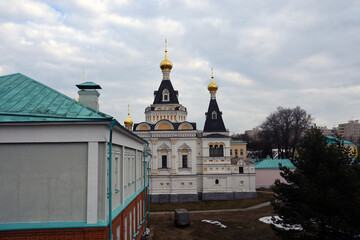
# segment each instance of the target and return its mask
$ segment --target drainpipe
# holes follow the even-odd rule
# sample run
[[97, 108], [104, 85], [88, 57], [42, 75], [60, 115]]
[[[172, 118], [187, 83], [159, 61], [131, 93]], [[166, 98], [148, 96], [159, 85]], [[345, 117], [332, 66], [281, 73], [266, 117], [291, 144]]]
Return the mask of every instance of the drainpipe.
[[[145, 224], [145, 228], [147, 228], [147, 223], [149, 223], [149, 219], [147, 222], [146, 209], [146, 202], [148, 202], [148, 216], [150, 211], [149, 198], [149, 189], [147, 192], [147, 199], [146, 196], [146, 187], [150, 186], [149, 185], [149, 164], [152, 158], [152, 154], [147, 154], [146, 151], [147, 150], [149, 146], [149, 142], [146, 142], [147, 145], [143, 153], [144, 161], [144, 202], [143, 206], [144, 205], [143, 209], [144, 209]], [[150, 155], [150, 158], [148, 162], [148, 183], [146, 186], [146, 155]]]
[[148, 207], [148, 213], [147, 218], [148, 216], [148, 223], [150, 227], [150, 200], [149, 191], [150, 193], [149, 188], [149, 172], [150, 166], [149, 166], [151, 159], [152, 161], [152, 156], [150, 153], [150, 158], [148, 162], [147, 171], [148, 171], [147, 175], [148, 179], [147, 189], [147, 193]]
[[112, 119], [110, 127], [110, 131], [109, 148], [109, 194], [108, 192], [109, 200], [109, 240], [112, 240], [112, 139], [113, 129], [115, 125], [118, 122], [114, 119]]

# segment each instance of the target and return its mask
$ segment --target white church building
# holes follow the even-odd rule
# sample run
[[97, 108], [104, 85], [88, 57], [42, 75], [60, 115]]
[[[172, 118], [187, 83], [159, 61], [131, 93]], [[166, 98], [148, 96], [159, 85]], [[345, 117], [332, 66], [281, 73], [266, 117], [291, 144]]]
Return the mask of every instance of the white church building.
[[167, 51], [165, 47], [165, 59], [159, 64], [164, 76], [157, 91], [154, 91], [154, 102], [145, 109], [145, 121], [134, 124], [129, 116], [124, 125], [136, 134], [150, 143], [149, 149], [152, 155], [150, 174], [150, 194], [151, 202], [179, 202], [203, 200], [227, 200], [245, 198], [253, 198], [257, 196], [255, 188], [255, 167], [251, 162], [241, 159], [232, 165], [230, 151], [230, 141], [229, 132], [225, 127], [222, 115], [217, 103], [216, 94], [218, 88], [212, 73], [212, 81], [208, 87], [210, 94], [210, 100], [203, 131], [196, 129], [196, 123], [187, 121], [187, 108], [179, 103], [178, 92], [174, 89], [170, 80], [170, 74], [173, 64], [167, 58]]

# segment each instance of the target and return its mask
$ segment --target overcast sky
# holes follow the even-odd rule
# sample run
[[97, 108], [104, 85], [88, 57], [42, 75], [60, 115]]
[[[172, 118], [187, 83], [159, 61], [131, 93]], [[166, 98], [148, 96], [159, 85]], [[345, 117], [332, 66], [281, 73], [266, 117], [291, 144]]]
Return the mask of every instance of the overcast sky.
[[100, 93], [100, 110], [115, 117], [122, 123], [127, 117], [127, 104], [130, 103], [131, 117], [135, 122], [145, 121], [144, 109], [153, 102], [153, 91], [158, 89], [163, 75], [158, 65], [164, 59], [164, 39], [168, 38], [168, 57], [173, 63], [171, 78], [174, 88], [179, 91], [179, 101], [188, 109], [188, 120], [197, 123], [198, 129], [203, 128], [210, 97], [207, 87], [211, 80], [211, 69], [213, 65], [215, 81], [219, 86], [217, 99], [226, 127], [232, 132], [239, 132], [256, 127], [279, 106], [286, 107], [301, 107], [311, 114], [316, 125], [332, 127], [349, 120], [360, 119], [360, 0], [325, 1], [279, 1], [240, 1], [172, 0], [144, 1], [118, 0], [114, 1], [86, 0], [58, 1], [0, 0], [0, 76], [20, 72], [73, 98], [78, 98], [76, 85], [82, 82], [83, 67], [85, 71], [85, 81], [92, 81], [102, 86]]

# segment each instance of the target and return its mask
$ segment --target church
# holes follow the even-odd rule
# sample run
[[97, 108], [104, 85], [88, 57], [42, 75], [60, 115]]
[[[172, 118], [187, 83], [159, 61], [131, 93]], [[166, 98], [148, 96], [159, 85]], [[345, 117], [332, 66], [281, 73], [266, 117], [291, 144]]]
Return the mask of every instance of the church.
[[224, 123], [222, 113], [219, 108], [216, 97], [218, 86], [214, 81], [214, 77], [212, 72], [211, 83], [207, 86], [210, 93], [210, 99], [203, 131], [198, 130], [195, 122], [187, 121], [187, 108], [179, 103], [178, 91], [174, 89], [170, 79], [170, 75], [173, 64], [167, 57], [167, 48], [165, 45], [165, 58], [160, 64], [163, 76], [158, 90], [154, 91], [154, 102], [145, 109], [145, 121], [134, 124], [129, 115], [124, 124], [127, 129], [132, 130], [135, 134], [149, 142], [149, 147], [152, 158], [150, 166], [150, 196], [151, 202], [185, 202], [203, 200], [227, 200], [256, 197], [255, 182], [255, 167], [253, 163], [244, 159], [231, 157], [231, 139]]

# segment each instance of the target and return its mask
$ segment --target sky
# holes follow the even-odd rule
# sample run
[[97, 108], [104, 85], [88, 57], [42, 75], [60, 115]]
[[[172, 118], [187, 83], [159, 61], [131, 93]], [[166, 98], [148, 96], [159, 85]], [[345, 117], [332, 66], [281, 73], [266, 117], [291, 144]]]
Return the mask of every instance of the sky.
[[145, 120], [144, 109], [153, 102], [153, 91], [158, 89], [162, 79], [159, 63], [164, 59], [165, 37], [168, 42], [168, 59], [174, 64], [170, 76], [174, 88], [179, 91], [179, 102], [188, 109], [188, 121], [197, 122], [197, 128], [202, 131], [210, 97], [207, 86], [211, 81], [211, 67], [214, 67], [214, 80], [218, 84], [217, 101], [226, 127], [232, 133], [240, 133], [258, 126], [280, 106], [286, 108], [299, 106], [312, 115], [314, 124], [331, 128], [348, 121], [360, 119], [360, 1], [305, 0], [299, 1], [277, 0], [250, 1], [236, 0], [172, 0], [143, 1], [123, 0], [74, 0], [70, 1], [0, 0], [0, 76], [19, 72], [53, 88], [73, 98], [78, 98], [76, 84], [83, 82], [83, 68], [86, 81], [91, 81], [101, 85], [99, 102], [101, 111], [113, 116], [121, 123], [127, 118], [127, 105], [130, 104], [131, 118], [137, 123]]

